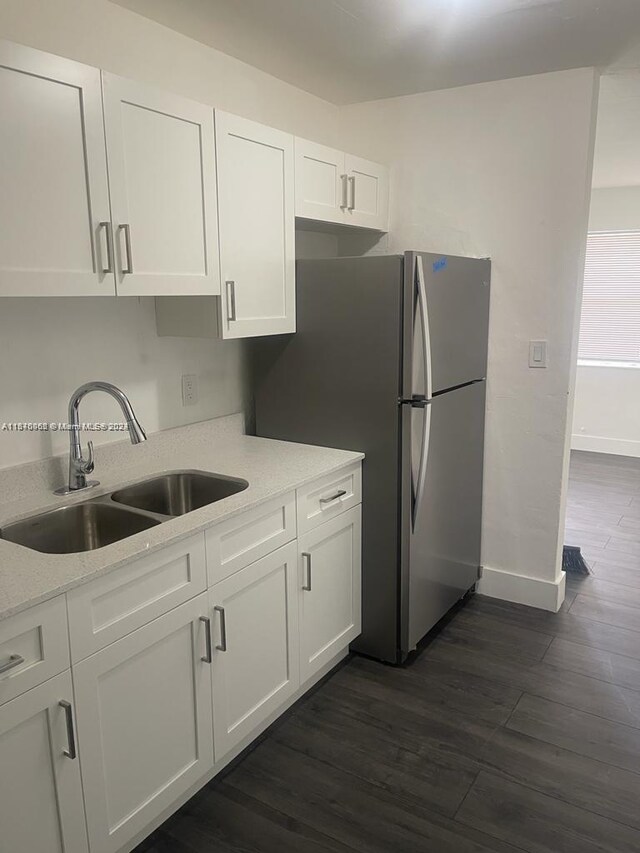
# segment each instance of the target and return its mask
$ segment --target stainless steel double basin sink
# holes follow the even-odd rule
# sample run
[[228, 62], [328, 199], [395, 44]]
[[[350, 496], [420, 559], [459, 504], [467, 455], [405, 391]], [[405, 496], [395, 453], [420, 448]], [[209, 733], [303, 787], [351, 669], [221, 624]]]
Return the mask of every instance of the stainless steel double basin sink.
[[94, 550], [155, 526], [163, 522], [218, 501], [244, 490], [248, 485], [247, 480], [205, 472], [189, 470], [166, 473], [86, 501], [55, 509], [0, 527], [0, 538], [47, 554], [68, 554]]

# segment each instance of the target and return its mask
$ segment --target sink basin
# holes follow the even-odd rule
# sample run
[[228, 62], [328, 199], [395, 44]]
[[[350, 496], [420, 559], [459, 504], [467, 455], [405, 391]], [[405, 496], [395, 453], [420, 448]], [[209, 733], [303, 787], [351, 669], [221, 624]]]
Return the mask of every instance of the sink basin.
[[0, 537], [6, 540], [44, 553], [55, 554], [74, 553], [93, 550], [115, 542], [159, 524], [158, 520], [129, 511], [124, 508], [102, 503], [82, 503], [57, 509], [4, 526], [0, 531]]
[[196, 471], [180, 471], [166, 474], [116, 491], [111, 496], [113, 501], [138, 509], [167, 516], [180, 516], [244, 490], [248, 487], [248, 482], [242, 479]]
[[3, 526], [0, 530], [0, 538], [47, 554], [67, 554], [94, 550], [128, 537], [157, 525], [173, 516], [179, 516], [244, 490], [249, 486], [247, 480], [197, 471], [178, 471], [161, 475], [88, 501], [52, 510]]

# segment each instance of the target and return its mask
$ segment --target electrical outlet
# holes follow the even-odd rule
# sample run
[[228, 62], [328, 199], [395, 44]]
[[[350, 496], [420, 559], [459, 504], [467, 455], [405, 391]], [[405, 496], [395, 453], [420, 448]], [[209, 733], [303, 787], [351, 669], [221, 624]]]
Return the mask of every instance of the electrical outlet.
[[195, 405], [198, 401], [198, 391], [197, 376], [194, 374], [184, 374], [182, 377], [182, 395], [183, 405], [186, 406]]

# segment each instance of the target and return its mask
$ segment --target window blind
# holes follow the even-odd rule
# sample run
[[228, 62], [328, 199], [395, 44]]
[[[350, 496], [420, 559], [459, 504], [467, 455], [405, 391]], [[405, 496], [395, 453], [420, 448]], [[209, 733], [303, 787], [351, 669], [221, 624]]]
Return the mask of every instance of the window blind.
[[582, 359], [640, 363], [640, 231], [616, 231], [612, 232], [593, 232], [588, 235], [578, 357]]

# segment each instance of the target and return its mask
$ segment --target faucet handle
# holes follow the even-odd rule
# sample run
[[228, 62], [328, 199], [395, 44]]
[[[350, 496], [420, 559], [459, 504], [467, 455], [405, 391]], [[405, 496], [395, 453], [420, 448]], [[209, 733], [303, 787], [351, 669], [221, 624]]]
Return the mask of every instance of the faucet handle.
[[87, 445], [88, 449], [88, 460], [81, 460], [81, 467], [84, 474], [89, 474], [93, 472], [94, 468], [94, 447], [92, 441], [88, 441]]

